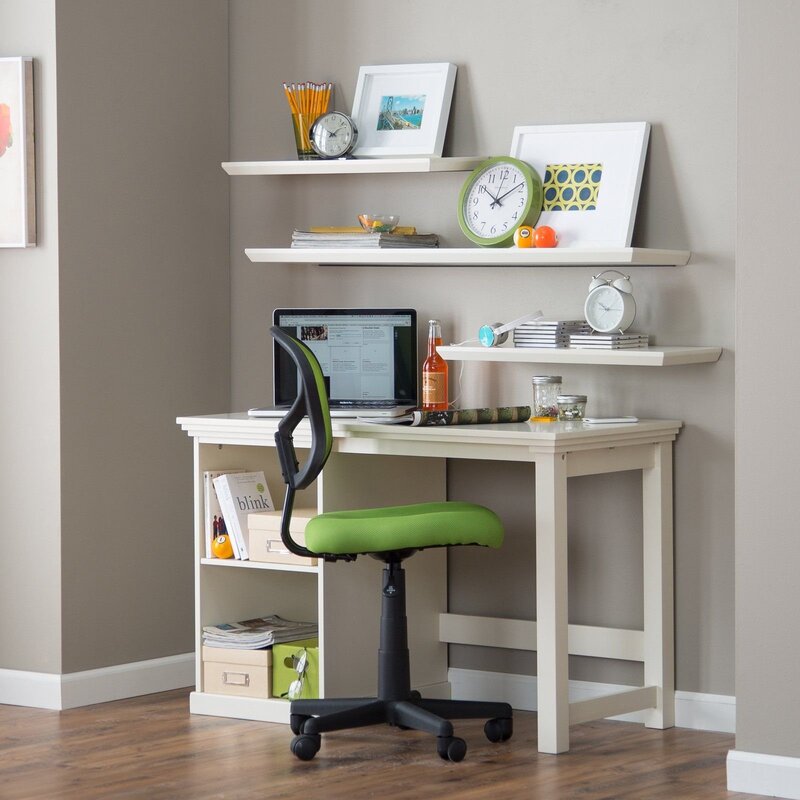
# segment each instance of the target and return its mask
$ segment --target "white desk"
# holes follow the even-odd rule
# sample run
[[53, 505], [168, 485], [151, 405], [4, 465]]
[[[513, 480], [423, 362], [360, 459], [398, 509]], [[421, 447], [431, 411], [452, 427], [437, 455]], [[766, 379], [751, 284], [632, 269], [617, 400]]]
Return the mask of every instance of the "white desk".
[[[537, 650], [538, 746], [541, 752], [557, 753], [569, 750], [569, 725], [648, 708], [647, 727], [666, 728], [674, 725], [674, 665], [672, 521], [672, 446], [682, 423], [669, 419], [624, 425], [586, 426], [580, 423], [516, 424], [416, 428], [335, 422], [332, 458], [322, 475], [331, 472], [331, 484], [342, 495], [348, 478], [337, 466], [337, 455], [352, 454], [368, 457], [373, 455], [439, 461], [449, 458], [527, 462], [535, 463], [536, 621], [509, 620], [449, 614], [441, 608], [438, 639], [447, 642]], [[644, 630], [637, 631], [568, 624], [567, 547], [567, 478], [640, 469], [643, 475], [643, 540]], [[568, 654], [643, 661], [645, 686], [604, 697], [570, 703], [568, 696]], [[240, 414], [179, 418], [178, 422], [195, 440], [195, 478], [211, 463], [201, 457], [203, 446], [274, 447], [275, 420], [256, 420]], [[296, 447], [307, 447], [310, 442], [308, 428], [301, 426], [295, 433]], [[199, 697], [194, 711], [215, 714], [213, 698], [201, 704]], [[321, 509], [332, 507], [329, 490]], [[435, 492], [443, 493], [444, 481], [438, 480]], [[325, 685], [335, 686], [330, 670]], [[366, 595], [363, 604], [370, 607], [370, 595]], [[441, 592], [429, 602], [440, 602]], [[413, 558], [424, 559], [431, 550]], [[397, 489], [406, 496], [406, 485]], [[411, 502], [402, 496], [396, 502]]]

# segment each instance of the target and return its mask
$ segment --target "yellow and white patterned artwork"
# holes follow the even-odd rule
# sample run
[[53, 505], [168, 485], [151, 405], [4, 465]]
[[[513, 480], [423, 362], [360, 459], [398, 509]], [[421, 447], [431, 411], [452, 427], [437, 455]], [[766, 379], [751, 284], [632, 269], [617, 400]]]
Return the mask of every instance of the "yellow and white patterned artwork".
[[603, 170], [602, 163], [576, 163], [571, 164], [547, 164], [543, 184], [543, 211], [592, 211], [597, 209], [599, 192]]

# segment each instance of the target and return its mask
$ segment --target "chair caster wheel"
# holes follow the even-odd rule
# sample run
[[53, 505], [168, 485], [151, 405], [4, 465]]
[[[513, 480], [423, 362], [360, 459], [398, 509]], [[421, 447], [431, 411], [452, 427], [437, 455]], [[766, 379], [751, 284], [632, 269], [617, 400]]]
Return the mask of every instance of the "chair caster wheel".
[[437, 752], [442, 759], [454, 762], [459, 762], [463, 760], [466, 754], [467, 746], [465, 741], [458, 737], [438, 737], [437, 742]]
[[409, 698], [412, 702], [417, 701], [421, 699], [421, 694], [420, 692], [416, 690], [412, 690], [410, 693]]
[[290, 729], [296, 736], [302, 733], [303, 726], [306, 720], [310, 718], [310, 715], [296, 714], [290, 714]]
[[487, 738], [491, 742], [501, 742], [509, 740], [513, 733], [513, 718], [495, 718], [487, 721], [484, 727], [484, 732]]
[[299, 759], [304, 761], [308, 761], [312, 760], [321, 747], [321, 736], [318, 734], [301, 734], [293, 738], [290, 747], [292, 753]]

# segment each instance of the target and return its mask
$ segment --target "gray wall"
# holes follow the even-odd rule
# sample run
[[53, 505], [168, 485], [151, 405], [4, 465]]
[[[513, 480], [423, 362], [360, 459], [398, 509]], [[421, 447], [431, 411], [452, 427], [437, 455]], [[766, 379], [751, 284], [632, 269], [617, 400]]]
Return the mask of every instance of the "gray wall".
[[186, 652], [193, 650], [192, 448], [174, 421], [177, 415], [217, 411], [228, 406], [229, 373], [228, 182], [219, 165], [227, 154], [227, 5], [225, 0], [138, 0], [71, 0], [57, 4], [59, 123], [60, 285], [62, 456], [62, 521], [64, 673]]
[[795, 37], [800, 23], [800, 6], [788, 0], [773, 0], [769, 3], [741, 0], [740, 5], [738, 94], [739, 168], [737, 259], [736, 590], [736, 644], [737, 750], [800, 757], [800, 687], [797, 680], [800, 646], [795, 615], [800, 607], [800, 542], [798, 538], [796, 468], [800, 429], [790, 415], [776, 415], [774, 404], [768, 409], [777, 433], [773, 439], [752, 409], [760, 387], [792, 398], [800, 388], [797, 358], [792, 356], [800, 277], [797, 267], [795, 176], [800, 172], [795, 123], [800, 121], [796, 103], [799, 61]]
[[3, 553], [0, 564], [0, 668], [58, 673], [61, 668], [60, 627], [60, 558], [59, 349], [58, 306], [59, 301], [56, 112], [55, 0], [3, 0], [0, 16], [0, 56], [34, 56], [36, 144], [38, 247], [25, 249], [0, 249], [0, 484], [0, 506], [3, 510]]
[[[685, 420], [675, 452], [677, 684], [681, 690], [733, 694], [733, 411], [736, 5], [722, 0], [702, 3], [623, 0], [612, 2], [502, 0], [489, 5], [479, 0], [406, 1], [401, 7], [406, 26], [388, 25], [366, 0], [331, 3], [234, 0], [230, 3], [231, 159], [240, 160], [293, 157], [293, 139], [281, 81], [334, 80], [336, 108], [350, 111], [359, 65], [450, 60], [459, 66], [445, 155], [507, 154], [515, 124], [649, 120], [653, 128], [635, 236], [636, 245], [692, 249], [692, 262], [685, 268], [634, 268], [632, 276], [640, 312], [636, 325], [661, 344], [722, 345], [726, 350], [719, 364], [665, 369], [561, 367], [566, 387], [588, 393], [594, 414], [624, 413]], [[242, 253], [246, 246], [286, 246], [293, 226], [353, 223], [358, 211], [383, 209], [400, 214], [402, 222], [440, 233], [447, 245], [463, 245], [454, 212], [464, 174], [231, 179], [232, 405], [240, 409], [270, 401], [268, 315], [276, 305], [410, 305], [443, 320], [446, 340], [459, 341], [472, 337], [482, 322], [510, 319], [541, 306], [551, 316], [580, 316], [591, 269], [356, 268], [251, 264]], [[641, 625], [640, 480], [627, 473], [610, 478], [575, 479], [570, 509], [571, 619], [581, 624]], [[495, 508], [508, 525], [508, 544], [498, 553], [459, 551], [449, 561], [452, 610], [533, 618], [532, 469], [496, 464], [450, 463], [450, 497], [476, 498]], [[535, 367], [466, 365], [461, 403], [527, 402]], [[535, 655], [455, 646], [450, 654], [453, 666], [534, 673]], [[637, 666], [575, 660], [574, 678], [636, 682], [641, 674]]]

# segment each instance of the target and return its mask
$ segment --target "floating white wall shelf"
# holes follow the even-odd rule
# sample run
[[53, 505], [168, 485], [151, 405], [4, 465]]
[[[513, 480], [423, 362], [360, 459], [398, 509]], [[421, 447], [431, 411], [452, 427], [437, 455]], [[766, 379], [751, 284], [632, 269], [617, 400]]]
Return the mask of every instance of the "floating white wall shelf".
[[624, 350], [591, 350], [587, 349], [496, 347], [492, 348], [464, 346], [443, 346], [436, 349], [446, 360], [465, 361], [481, 361], [531, 363], [547, 363], [595, 365], [646, 366], [657, 367], [716, 362], [721, 357], [722, 347], [712, 347], [671, 346]]
[[483, 248], [406, 248], [390, 249], [330, 248], [246, 248], [245, 253], [251, 261], [263, 263], [307, 263], [323, 265], [413, 266], [483, 266], [506, 267], [641, 266], [683, 266], [689, 261], [690, 251], [641, 248], [559, 248], [547, 249]]

